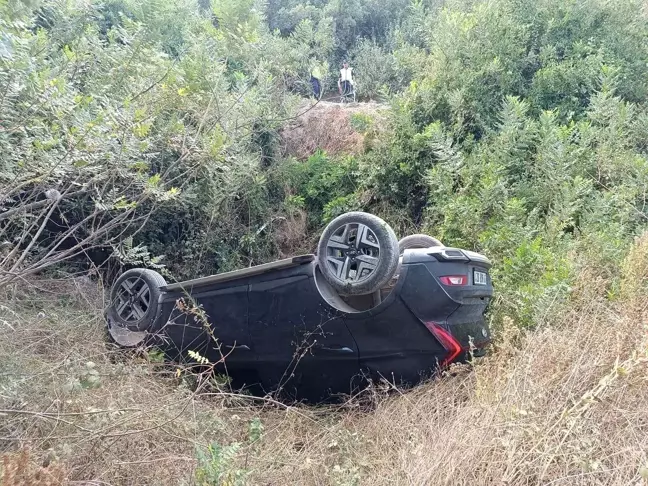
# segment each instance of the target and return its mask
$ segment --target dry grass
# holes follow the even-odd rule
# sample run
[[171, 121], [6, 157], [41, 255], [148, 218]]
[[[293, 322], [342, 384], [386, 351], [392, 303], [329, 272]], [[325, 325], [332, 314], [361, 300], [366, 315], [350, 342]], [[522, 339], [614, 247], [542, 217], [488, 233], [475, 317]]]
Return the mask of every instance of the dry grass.
[[283, 153], [301, 159], [305, 159], [320, 149], [331, 155], [350, 154], [359, 154], [365, 151], [365, 136], [353, 129], [350, 117], [358, 112], [378, 119], [383, 106], [376, 103], [360, 103], [348, 105], [325, 101], [321, 101], [311, 106], [306, 104], [299, 107], [300, 115], [282, 131]]
[[286, 217], [282, 217], [276, 224], [274, 228], [273, 237], [274, 242], [279, 251], [278, 258], [287, 258], [296, 255], [314, 252], [317, 241], [312, 234], [309, 234], [307, 226], [307, 215], [305, 210], [297, 209]]
[[[105, 346], [99, 316], [100, 300], [85, 300], [89, 293], [67, 282], [41, 290], [24, 288], [6, 298], [0, 317], [3, 339], [0, 343], [0, 448], [5, 454], [5, 484], [8, 464], [21, 464], [23, 477], [48, 474], [48, 482], [26, 482], [14, 484], [195, 484], [196, 450], [214, 442], [226, 446], [239, 441], [241, 447], [219, 463], [224, 476], [247, 473], [247, 485], [396, 485], [404, 484], [427, 485], [639, 485], [648, 473], [648, 378], [645, 285], [626, 291], [623, 302], [611, 303], [602, 299], [603, 287], [585, 279], [575, 286], [574, 306], [548, 327], [522, 335], [511, 322], [500, 334], [496, 351], [477, 365], [459, 367], [448, 376], [411, 391], [376, 397], [373, 408], [361, 407], [357, 400], [336, 409], [253, 405], [247, 398], [195, 394], [185, 381], [152, 362], [145, 354], [128, 355]], [[249, 444], [249, 424], [258, 417], [265, 428], [260, 439]], [[99, 387], [82, 387], [92, 369], [98, 370]], [[646, 240], [641, 240], [634, 254], [641, 266]], [[647, 275], [632, 271], [627, 277], [643, 283]]]

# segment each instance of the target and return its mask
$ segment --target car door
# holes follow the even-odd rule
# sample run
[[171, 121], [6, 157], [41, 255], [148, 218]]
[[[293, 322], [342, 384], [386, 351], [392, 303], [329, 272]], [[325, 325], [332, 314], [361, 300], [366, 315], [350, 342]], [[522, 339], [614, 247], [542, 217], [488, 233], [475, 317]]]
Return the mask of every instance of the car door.
[[250, 315], [249, 320], [251, 337], [257, 356], [260, 379], [267, 391], [279, 391], [292, 398], [320, 401], [335, 393], [349, 393], [352, 389], [354, 378], [359, 372], [358, 351], [354, 340], [340, 314], [324, 302], [317, 290], [311, 275], [303, 274], [271, 279], [250, 285], [249, 300]]
[[165, 305], [173, 305], [171, 316], [165, 326], [165, 333], [179, 354], [186, 358], [188, 351], [194, 351], [207, 358], [212, 363], [220, 363], [218, 368], [222, 373], [255, 367], [254, 353], [248, 326], [248, 285], [227, 286], [222, 284], [218, 286], [209, 286], [191, 289], [188, 296], [179, 293], [166, 299]]

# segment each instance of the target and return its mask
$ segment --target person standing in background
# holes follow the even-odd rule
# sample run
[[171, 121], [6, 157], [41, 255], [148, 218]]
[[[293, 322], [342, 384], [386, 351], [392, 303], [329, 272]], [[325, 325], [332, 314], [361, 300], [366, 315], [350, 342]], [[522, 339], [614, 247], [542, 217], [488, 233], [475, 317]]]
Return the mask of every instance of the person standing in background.
[[353, 68], [349, 67], [349, 63], [345, 61], [341, 70], [340, 71], [340, 76], [338, 82], [339, 93], [343, 96], [353, 92], [353, 83], [352, 72]]
[[315, 59], [311, 63], [311, 82], [315, 99], [319, 100], [321, 96], [321, 85], [322, 73], [321, 68], [319, 64]]

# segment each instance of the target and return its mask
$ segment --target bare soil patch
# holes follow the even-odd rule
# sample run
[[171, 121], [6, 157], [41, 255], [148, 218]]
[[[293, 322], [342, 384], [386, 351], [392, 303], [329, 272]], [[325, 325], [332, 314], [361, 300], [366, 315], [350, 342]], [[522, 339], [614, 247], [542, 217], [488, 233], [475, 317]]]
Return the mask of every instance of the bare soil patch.
[[285, 127], [281, 133], [284, 155], [293, 156], [299, 159], [305, 159], [319, 149], [331, 155], [350, 154], [358, 155], [365, 150], [365, 139], [372, 134], [353, 127], [352, 118], [356, 114], [368, 115], [373, 121], [370, 131], [380, 130], [384, 123], [387, 106], [379, 103], [364, 103], [342, 104], [329, 101], [305, 102], [298, 108], [298, 116]]

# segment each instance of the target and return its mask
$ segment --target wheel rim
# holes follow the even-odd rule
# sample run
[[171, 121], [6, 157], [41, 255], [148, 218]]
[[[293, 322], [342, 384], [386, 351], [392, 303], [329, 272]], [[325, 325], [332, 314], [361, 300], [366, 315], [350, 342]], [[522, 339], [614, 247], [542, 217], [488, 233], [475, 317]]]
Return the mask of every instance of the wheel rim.
[[150, 288], [141, 277], [131, 277], [121, 282], [117, 295], [117, 305], [116, 312], [120, 319], [125, 322], [138, 322], [144, 317], [149, 309], [151, 296]]
[[346, 224], [335, 230], [328, 240], [326, 247], [326, 264], [329, 270], [338, 280], [357, 283], [365, 281], [371, 277], [378, 267], [381, 249], [379, 241], [375, 234], [368, 226], [361, 224]]

